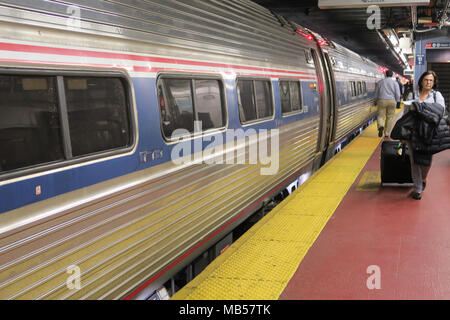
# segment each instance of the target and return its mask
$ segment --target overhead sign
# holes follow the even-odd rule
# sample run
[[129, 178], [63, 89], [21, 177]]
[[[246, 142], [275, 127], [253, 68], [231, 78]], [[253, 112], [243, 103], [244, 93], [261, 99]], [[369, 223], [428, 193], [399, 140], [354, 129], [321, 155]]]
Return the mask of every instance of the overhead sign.
[[424, 55], [416, 55], [416, 65], [424, 65]]
[[428, 6], [431, 0], [319, 0], [318, 5], [320, 9], [327, 9], [348, 8], [352, 8], [367, 7], [372, 5], [392, 7], [395, 6]]
[[414, 70], [410, 70], [404, 69], [403, 74], [406, 76], [414, 76]]
[[428, 49], [446, 49], [450, 48], [450, 42], [446, 42], [448, 43], [426, 43], [425, 47]]

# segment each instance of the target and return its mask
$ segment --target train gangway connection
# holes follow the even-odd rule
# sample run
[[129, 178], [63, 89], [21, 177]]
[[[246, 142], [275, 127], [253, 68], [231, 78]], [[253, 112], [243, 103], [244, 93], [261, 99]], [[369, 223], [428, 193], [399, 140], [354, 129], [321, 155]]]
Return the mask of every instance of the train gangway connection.
[[171, 298], [177, 300], [266, 300], [287, 299], [291, 300], [332, 299], [450, 299], [450, 235], [448, 231], [450, 224], [449, 208], [450, 150], [436, 155], [428, 180], [429, 187], [420, 202], [410, 198], [411, 188], [407, 186], [381, 186], [379, 161], [381, 140], [377, 135], [376, 123], [373, 123], [331, 160], [240, 238], [201, 273]]

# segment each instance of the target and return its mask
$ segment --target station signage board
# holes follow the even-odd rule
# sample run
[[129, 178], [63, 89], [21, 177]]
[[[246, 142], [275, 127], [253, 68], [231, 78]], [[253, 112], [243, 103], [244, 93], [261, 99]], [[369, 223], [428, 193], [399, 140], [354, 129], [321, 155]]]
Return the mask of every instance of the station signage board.
[[414, 76], [414, 70], [408, 70], [404, 69], [403, 74], [406, 76]]
[[446, 42], [448, 43], [426, 43], [425, 46], [426, 49], [449, 49], [450, 47], [450, 42]]
[[424, 65], [424, 55], [416, 55], [416, 65]]
[[390, 7], [397, 6], [428, 6], [431, 0], [319, 0], [318, 5], [320, 9], [326, 9], [349, 8], [356, 8], [367, 7], [373, 5]]

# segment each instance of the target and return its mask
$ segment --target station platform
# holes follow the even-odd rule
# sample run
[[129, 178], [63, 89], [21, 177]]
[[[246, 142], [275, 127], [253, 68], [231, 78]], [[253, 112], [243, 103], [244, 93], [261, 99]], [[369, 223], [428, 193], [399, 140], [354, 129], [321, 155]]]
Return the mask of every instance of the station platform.
[[338, 154], [334, 157], [217, 258], [199, 275], [173, 296], [173, 300], [266, 300], [287, 299], [291, 300], [326, 299], [450, 299], [450, 204], [450, 150], [435, 155], [422, 200], [415, 200], [409, 197], [412, 187], [381, 187], [379, 162], [381, 141], [377, 134], [376, 123], [373, 123]]

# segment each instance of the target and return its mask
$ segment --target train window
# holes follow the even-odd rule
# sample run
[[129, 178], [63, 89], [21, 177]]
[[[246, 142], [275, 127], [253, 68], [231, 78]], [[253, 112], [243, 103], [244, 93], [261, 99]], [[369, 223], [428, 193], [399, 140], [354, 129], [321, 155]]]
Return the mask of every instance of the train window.
[[219, 128], [225, 126], [225, 113], [222, 104], [221, 98], [222, 96], [220, 84], [219, 80], [195, 80], [195, 103], [198, 119], [202, 124], [202, 129], [206, 130], [214, 128]]
[[186, 132], [194, 133], [194, 121], [201, 121], [201, 131], [224, 127], [226, 123], [226, 116], [224, 104], [223, 89], [220, 81], [216, 79], [165, 77], [161, 77], [158, 82], [158, 91], [163, 133], [165, 137], [171, 139], [179, 136]]
[[8, 75], [0, 75], [0, 173], [12, 170], [60, 160], [64, 158], [63, 146], [61, 134], [60, 117], [58, 109], [58, 96], [56, 88], [56, 77], [50, 76]]
[[283, 114], [291, 112], [296, 111], [302, 110], [301, 100], [301, 96], [300, 83], [297, 81], [280, 81], [280, 91], [282, 111]]
[[357, 95], [361, 95], [363, 93], [362, 89], [362, 85], [361, 81], [358, 81], [357, 84]]
[[357, 95], [357, 90], [355, 81], [351, 81], [350, 83], [351, 89], [351, 96], [353, 97]]
[[330, 59], [333, 67], [334, 65], [334, 68], [337, 64], [337, 60], [333, 57], [330, 57]]
[[133, 140], [129, 104], [126, 83], [119, 77], [92, 76], [88, 77], [66, 75], [56, 75], [53, 71], [40, 76], [30, 72], [26, 74], [0, 74], [0, 174], [6, 173], [7, 178], [23, 174], [14, 170], [21, 169], [28, 173], [39, 170], [57, 167], [63, 165], [65, 160], [71, 160], [76, 157], [130, 146]]
[[312, 64], [313, 62], [313, 58], [311, 52], [307, 50], [305, 50], [305, 55], [306, 61], [308, 64]]
[[123, 82], [118, 78], [90, 77], [64, 77], [65, 90], [72, 152], [73, 157], [124, 147], [130, 144], [130, 129], [126, 94]]
[[254, 92], [253, 81], [249, 80], [239, 80], [237, 85], [239, 104], [239, 110], [241, 122], [246, 122], [258, 119], [257, 118], [254, 97]]
[[268, 118], [273, 116], [273, 111], [272, 94], [270, 81], [266, 80], [253, 80], [239, 79], [237, 83], [237, 87], [240, 118], [242, 123], [260, 119]]
[[365, 93], [363, 94], [367, 93], [367, 87], [366, 82], [362, 82], [363, 93]]
[[257, 113], [259, 119], [264, 118], [271, 117], [273, 112], [272, 109], [271, 86], [269, 81], [254, 81], [256, 101]]
[[280, 81], [280, 93], [281, 101], [282, 113], [286, 113], [291, 112], [290, 90], [289, 82], [287, 81]]
[[292, 111], [302, 110], [301, 100], [301, 96], [300, 83], [296, 81], [294, 82], [290, 82], [291, 98]]
[[162, 109], [163, 121], [163, 127], [164, 135], [170, 138], [176, 129], [184, 129], [190, 132], [194, 132], [194, 114], [192, 94], [192, 81], [189, 79], [161, 79], [159, 86], [162, 94], [163, 86], [165, 89], [165, 102], [164, 109]]

